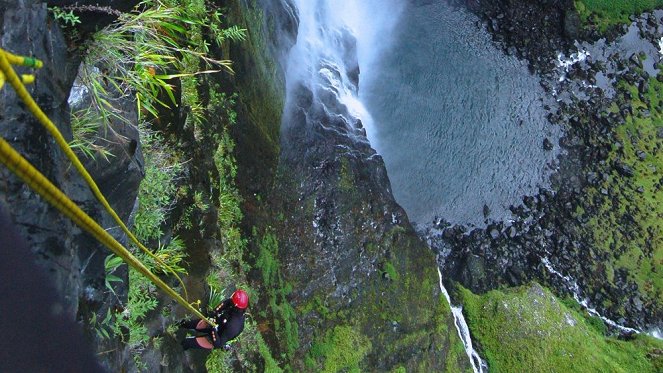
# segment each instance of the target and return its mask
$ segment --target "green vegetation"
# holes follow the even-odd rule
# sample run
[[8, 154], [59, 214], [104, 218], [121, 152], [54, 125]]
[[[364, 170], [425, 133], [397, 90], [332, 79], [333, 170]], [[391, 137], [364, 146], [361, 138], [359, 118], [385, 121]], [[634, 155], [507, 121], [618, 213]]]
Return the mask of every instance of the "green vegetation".
[[142, 242], [158, 239], [163, 235], [161, 227], [174, 203], [177, 189], [176, 182], [182, 170], [182, 164], [177, 158], [175, 154], [171, 153], [164, 143], [161, 135], [148, 129], [146, 124], [142, 124], [146, 128], [141, 128], [141, 142], [146, 150], [144, 154], [145, 164], [145, 175], [141, 185], [138, 198], [139, 203], [133, 229], [136, 236]]
[[394, 266], [391, 262], [385, 262], [383, 266], [383, 272], [387, 274], [388, 278], [392, 280], [397, 281], [399, 280], [399, 276]]
[[73, 10], [68, 10], [68, 11], [56, 6], [47, 8], [52, 14], [54, 19], [59, 22], [65, 27], [70, 26], [75, 26], [81, 23], [80, 18], [75, 14]]
[[663, 7], [663, 0], [626, 0], [622, 1], [604, 0], [575, 0], [575, 6], [581, 18], [586, 23], [590, 20], [598, 26], [601, 31], [605, 31], [608, 27], [620, 24], [625, 24], [629, 23], [629, 15], [638, 15], [646, 11]]
[[[156, 246], [155, 255], [182, 274], [186, 274], [186, 242], [176, 237], [180, 230], [198, 232], [201, 237], [218, 238], [221, 245], [210, 252], [212, 267], [206, 278], [212, 307], [228, 294], [226, 290], [237, 286], [247, 290], [254, 302], [259, 296], [246, 283], [243, 257], [246, 244], [238, 227], [242, 217], [240, 207], [241, 199], [235, 184], [237, 165], [233, 154], [235, 146], [228, 129], [236, 122], [235, 96], [222, 93], [220, 87], [202, 78], [221, 69], [230, 71], [230, 61], [211, 59], [208, 54], [211, 44], [219, 46], [229, 39], [241, 41], [245, 31], [235, 26], [223, 27], [222, 14], [203, 0], [150, 0], [142, 2], [135, 12], [121, 15], [117, 22], [94, 35], [94, 40], [88, 45], [84, 65], [81, 70], [82, 83], [91, 95], [91, 106], [73, 114], [75, 124], [73, 146], [88, 157], [109, 155], [99, 144], [99, 133], [110, 128], [108, 124], [134, 125], [131, 114], [119, 108], [120, 99], [136, 100], [139, 122], [139, 129], [145, 162], [145, 176], [140, 187], [134, 230], [140, 240]], [[150, 337], [146, 325], [163, 316], [168, 323], [174, 307], [174, 302], [159, 303], [161, 298], [154, 285], [130, 269], [128, 280], [128, 299], [119, 311], [110, 311], [101, 319], [94, 313], [89, 322], [101, 338], [111, 338], [113, 334], [129, 346], [138, 372], [147, 369], [141, 357], [146, 349], [159, 349], [165, 338], [172, 338], [176, 329], [168, 326], [161, 337]], [[213, 153], [205, 155], [213, 166], [208, 175], [212, 185], [211, 190], [193, 190], [186, 180], [192, 167], [184, 157], [191, 157], [192, 149], [182, 149], [180, 142], [170, 134], [153, 130], [155, 124], [167, 129], [167, 112], [180, 101], [189, 110], [184, 129], [193, 133], [196, 141], [211, 146]], [[261, 365], [254, 356], [262, 357], [262, 365], [269, 371], [279, 371], [278, 367], [249, 314], [245, 329], [232, 354], [216, 351], [209, 355], [206, 366], [210, 372], [229, 372], [238, 366], [254, 371]], [[106, 262], [106, 287], [113, 292], [113, 284], [122, 280], [115, 274], [120, 264], [112, 255]], [[213, 208], [218, 212], [216, 231], [205, 230], [208, 223], [201, 218]], [[153, 271], [160, 272], [151, 259], [140, 253], [135, 254]], [[173, 216], [174, 208], [184, 201], [191, 201], [182, 211], [181, 216]], [[177, 79], [181, 84], [181, 92], [175, 90]]]
[[261, 272], [263, 281], [262, 283], [268, 298], [269, 306], [274, 322], [274, 326], [276, 337], [280, 340], [284, 347], [286, 357], [291, 358], [299, 346], [297, 318], [297, 315], [294, 309], [288, 302], [287, 297], [291, 291], [291, 286], [284, 281], [279, 269], [278, 252], [278, 242], [276, 237], [271, 231], [267, 231], [260, 240], [254, 229], [254, 238], [260, 242], [258, 243], [259, 253], [255, 265]]
[[614, 167], [610, 176], [599, 185], [586, 189], [587, 200], [593, 207], [577, 211], [577, 216], [589, 219], [582, 234], [593, 239], [593, 247], [604, 259], [595, 270], [605, 273], [605, 278], [614, 285], [615, 274], [620, 273], [627, 276], [626, 280], [636, 284], [644, 307], [659, 309], [663, 308], [663, 276], [660, 271], [663, 266], [663, 212], [663, 188], [660, 184], [663, 167], [663, 159], [658, 154], [663, 146], [663, 140], [657, 134], [663, 126], [663, 83], [651, 77], [648, 90], [641, 98], [636, 87], [621, 83], [619, 90], [622, 102], [628, 101], [633, 107], [633, 115], [628, 117], [625, 124], [617, 128], [615, 133], [619, 146], [614, 146], [609, 155], [608, 161], [611, 166], [620, 163], [633, 169], [633, 177], [621, 176]]
[[68, 144], [70, 148], [82, 154], [87, 158], [95, 159], [98, 155], [108, 162], [110, 157], [114, 156], [105, 147], [99, 144], [101, 140], [98, 134], [100, 125], [97, 114], [93, 109], [88, 107], [71, 113], [71, 127], [73, 135], [72, 141]]
[[318, 339], [311, 347], [307, 361], [307, 365], [311, 368], [326, 373], [332, 373], [344, 371], [355, 372], [360, 372], [360, 363], [372, 348], [370, 340], [350, 326], [337, 326], [327, 332], [323, 337]]
[[491, 372], [635, 372], [659, 372], [663, 367], [662, 342], [647, 336], [638, 336], [632, 341], [623, 341], [608, 337], [598, 332], [594, 326], [576, 310], [569, 308], [557, 300], [551, 292], [536, 284], [502, 291], [492, 291], [480, 296], [473, 294], [468, 289], [460, 288], [459, 294], [465, 307], [464, 311], [472, 334], [482, 348], [482, 354], [487, 359]]

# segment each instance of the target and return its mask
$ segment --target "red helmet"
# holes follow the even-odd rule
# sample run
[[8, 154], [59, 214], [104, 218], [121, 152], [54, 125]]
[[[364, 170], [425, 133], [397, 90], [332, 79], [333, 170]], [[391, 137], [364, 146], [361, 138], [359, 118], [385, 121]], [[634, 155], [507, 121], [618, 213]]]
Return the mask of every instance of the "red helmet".
[[244, 309], [248, 308], [249, 298], [246, 292], [242, 290], [237, 290], [232, 294], [231, 299], [236, 308], [240, 309]]

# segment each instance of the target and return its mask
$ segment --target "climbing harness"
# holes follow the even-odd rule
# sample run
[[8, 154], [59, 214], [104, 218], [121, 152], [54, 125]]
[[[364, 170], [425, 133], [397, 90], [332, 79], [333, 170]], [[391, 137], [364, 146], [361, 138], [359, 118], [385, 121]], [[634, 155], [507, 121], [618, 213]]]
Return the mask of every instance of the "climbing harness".
[[[132, 254], [83, 211], [24, 158], [11, 147], [4, 138], [0, 137], [0, 162], [19, 177], [30, 187], [52, 205], [93, 236], [140, 273], [144, 275], [171, 297], [198, 317], [205, 320], [212, 326], [217, 325], [207, 318], [147, 268]], [[183, 282], [177, 274], [159, 258], [138, 241], [111, 207], [92, 178], [68, 145], [61, 133], [39, 107], [23, 85], [34, 81], [34, 75], [25, 75], [20, 79], [10, 64], [39, 68], [44, 65], [40, 60], [29, 57], [16, 56], [0, 48], [0, 90], [3, 86], [5, 81], [9, 82], [28, 109], [49, 132], [87, 183], [91, 191], [134, 244], [165, 268], [174, 274], [186, 292]]]

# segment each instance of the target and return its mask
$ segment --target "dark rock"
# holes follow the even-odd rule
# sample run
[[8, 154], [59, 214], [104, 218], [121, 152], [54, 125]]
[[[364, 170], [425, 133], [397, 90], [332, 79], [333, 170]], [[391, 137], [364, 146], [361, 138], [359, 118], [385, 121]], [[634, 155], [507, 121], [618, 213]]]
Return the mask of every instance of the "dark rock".
[[511, 226], [508, 230], [508, 234], [509, 238], [513, 238], [517, 235], [517, 231], [515, 227]]
[[547, 151], [551, 151], [553, 149], [553, 145], [551, 141], [547, 138], [545, 138], [543, 142], [543, 149]]
[[579, 35], [581, 25], [581, 21], [579, 16], [575, 9], [571, 8], [564, 11], [564, 36], [571, 40], [576, 40]]
[[649, 88], [649, 83], [647, 79], [643, 79], [639, 84], [638, 86], [638, 90], [640, 94], [645, 94], [648, 92]]
[[643, 66], [639, 56], [637, 53], [633, 53], [629, 58], [629, 62], [635, 66], [641, 69], [643, 68]]
[[83, 38], [87, 38], [93, 33], [109, 24], [118, 18], [122, 13], [131, 11], [141, 0], [97, 0], [91, 1], [87, 0], [47, 0], [48, 7], [58, 7], [64, 10], [72, 10], [79, 18], [81, 22], [76, 27]]
[[491, 229], [489, 233], [491, 238], [494, 240], [495, 240], [500, 237], [500, 232], [496, 229]]
[[632, 167], [623, 163], [623, 162], [619, 161], [615, 161], [614, 166], [617, 172], [621, 175], [627, 177], [633, 177], [635, 173]]
[[485, 288], [486, 275], [485, 264], [485, 260], [479, 256], [470, 254], [466, 259], [463, 273], [460, 277], [462, 282], [475, 291]]
[[491, 211], [488, 205], [484, 204], [483, 209], [483, 214], [484, 218], [487, 218], [490, 214]]
[[[126, 301], [126, 287], [119, 285], [115, 288], [116, 294], [112, 294], [104, 287], [105, 275], [104, 260], [110, 251], [30, 190], [4, 167], [0, 167], [0, 177], [3, 181], [0, 198], [22, 236], [28, 238], [32, 251], [37, 254], [39, 264], [47, 270], [60, 302], [62, 315], [81, 322], [91, 331], [90, 320], [94, 317], [100, 320], [121, 302]], [[28, 0], [16, 2], [0, 0], [0, 32], [3, 47], [19, 55], [32, 55], [44, 61], [44, 67], [36, 73], [36, 83], [28, 88], [44, 112], [56, 125], [66, 140], [71, 141], [70, 113], [67, 99], [78, 70], [79, 56], [71, 53], [57, 22], [52, 21], [43, 2]], [[95, 198], [82, 178], [58, 148], [52, 138], [33, 117], [6, 84], [2, 92], [2, 117], [0, 121], [0, 134], [63, 192], [121, 243], [126, 243], [125, 236]], [[117, 157], [99, 164], [99, 170], [90, 170], [112, 206], [116, 206], [121, 219], [127, 223], [141, 177], [140, 166], [135, 162], [141, 151], [134, 128], [133, 138], [117, 148]], [[112, 351], [104, 356], [109, 364], [121, 364], [122, 345], [112, 345]], [[104, 25], [90, 18], [85, 27], [96, 27]], [[126, 279], [127, 270], [118, 270], [115, 274]], [[120, 366], [106, 366], [111, 371], [120, 371]], [[90, 337], [91, 343], [106, 343], [101, 340]], [[79, 6], [87, 6], [92, 2], [78, 1]], [[122, 175], [130, 177], [125, 184]], [[62, 1], [52, 5], [65, 5]]]

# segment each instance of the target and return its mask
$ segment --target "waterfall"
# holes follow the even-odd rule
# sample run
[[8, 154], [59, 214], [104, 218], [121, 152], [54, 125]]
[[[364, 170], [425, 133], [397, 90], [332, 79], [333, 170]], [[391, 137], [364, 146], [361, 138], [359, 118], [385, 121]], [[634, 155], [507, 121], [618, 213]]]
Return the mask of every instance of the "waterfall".
[[387, 47], [389, 36], [396, 24], [400, 11], [404, 5], [402, 1], [390, 0], [294, 0], [299, 16], [299, 27], [295, 46], [291, 49], [288, 59], [286, 77], [287, 97], [288, 103], [296, 102], [302, 85], [310, 92], [312, 101], [323, 105], [326, 114], [342, 116], [347, 124], [346, 132], [359, 141], [367, 141], [365, 127], [372, 127], [372, 118], [358, 97], [359, 81], [359, 72], [369, 72], [380, 51]]
[[[380, 78], [379, 72], [372, 70], [382, 52], [388, 48], [400, 15], [406, 3], [398, 0], [293, 0], [298, 10], [299, 24], [296, 43], [289, 52], [286, 70], [286, 113], [290, 116], [283, 126], [307, 125], [316, 130], [316, 134], [332, 131], [360, 142], [368, 142], [365, 127], [373, 126], [371, 116], [359, 98], [360, 81]], [[451, 306], [455, 324], [475, 373], [484, 373], [488, 368], [473, 348], [468, 327], [462, 315], [462, 308]], [[440, 273], [440, 287], [450, 305], [450, 298], [442, 283]], [[290, 131], [298, 134], [303, 131]]]
[[474, 348], [472, 342], [468, 326], [462, 313], [462, 306], [453, 306], [449, 295], [443, 284], [441, 271], [438, 266], [439, 283], [440, 288], [451, 308], [454, 319], [454, 322], [459, 335], [465, 347], [466, 353], [471, 363], [473, 371], [476, 373], [481, 373], [489, 371], [485, 363]]

